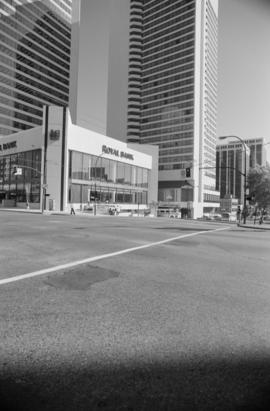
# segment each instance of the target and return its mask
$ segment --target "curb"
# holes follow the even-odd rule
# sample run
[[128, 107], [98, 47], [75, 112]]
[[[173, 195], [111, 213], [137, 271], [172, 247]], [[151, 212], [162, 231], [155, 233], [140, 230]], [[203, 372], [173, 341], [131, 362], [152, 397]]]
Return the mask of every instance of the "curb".
[[255, 225], [256, 224], [252, 225], [242, 224], [237, 224], [238, 227], [245, 228], [253, 229], [266, 230], [270, 230], [270, 226], [267, 226], [262, 224], [260, 225], [261, 224]]

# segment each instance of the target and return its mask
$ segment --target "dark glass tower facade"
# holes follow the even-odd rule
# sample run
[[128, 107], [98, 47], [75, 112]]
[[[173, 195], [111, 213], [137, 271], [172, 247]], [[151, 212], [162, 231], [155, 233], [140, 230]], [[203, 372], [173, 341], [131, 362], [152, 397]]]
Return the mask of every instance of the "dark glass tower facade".
[[71, 0], [47, 0], [30, 2], [23, 0], [0, 0], [0, 136], [6, 135], [38, 126], [42, 124], [43, 104], [58, 105], [67, 105], [69, 96], [70, 47], [71, 35]]

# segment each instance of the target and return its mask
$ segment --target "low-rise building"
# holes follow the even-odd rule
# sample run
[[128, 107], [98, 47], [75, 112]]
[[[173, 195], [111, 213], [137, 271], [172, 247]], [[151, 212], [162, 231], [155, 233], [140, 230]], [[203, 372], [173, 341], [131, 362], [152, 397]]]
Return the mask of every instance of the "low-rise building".
[[83, 209], [98, 204], [102, 204], [109, 207], [110, 204], [117, 204], [122, 208], [133, 210], [147, 208], [150, 203], [157, 201], [158, 173], [158, 148], [154, 146], [142, 146], [142, 150], [135, 149], [132, 144], [127, 144], [76, 125], [72, 124], [68, 108], [47, 105], [44, 109], [43, 126], [20, 132], [0, 138], [0, 202], [3, 207], [23, 207], [27, 205], [31, 208], [46, 210], [69, 211], [72, 204], [76, 208]]

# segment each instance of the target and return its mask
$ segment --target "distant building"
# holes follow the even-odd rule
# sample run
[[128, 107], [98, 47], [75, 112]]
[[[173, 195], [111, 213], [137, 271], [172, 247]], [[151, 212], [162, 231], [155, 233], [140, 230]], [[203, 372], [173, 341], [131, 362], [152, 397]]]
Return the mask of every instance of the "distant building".
[[233, 198], [233, 197], [234, 196], [226, 194], [224, 198], [220, 199], [220, 206], [221, 212], [236, 213], [237, 211], [239, 202], [237, 198]]
[[265, 148], [266, 143], [264, 138], [256, 138], [254, 139], [248, 139], [244, 140], [249, 148], [250, 148], [250, 168], [253, 168], [257, 166], [265, 166], [266, 164], [267, 159], [266, 146]]
[[245, 160], [245, 151], [242, 144], [237, 140], [228, 140], [224, 142], [219, 142], [217, 146], [216, 159], [216, 189], [220, 191], [220, 196], [222, 200], [228, 195], [238, 199], [242, 204], [244, 197], [244, 177], [245, 173], [248, 174], [249, 170], [257, 165], [262, 166], [266, 165], [266, 157], [265, 140], [262, 138], [255, 139], [243, 139], [247, 147], [246, 156]]
[[68, 105], [69, 93], [71, 26], [71, 14], [72, 0], [45, 0], [41, 1], [17, 0], [0, 0], [0, 136], [4, 136], [42, 125], [43, 105], [52, 104], [63, 106]]

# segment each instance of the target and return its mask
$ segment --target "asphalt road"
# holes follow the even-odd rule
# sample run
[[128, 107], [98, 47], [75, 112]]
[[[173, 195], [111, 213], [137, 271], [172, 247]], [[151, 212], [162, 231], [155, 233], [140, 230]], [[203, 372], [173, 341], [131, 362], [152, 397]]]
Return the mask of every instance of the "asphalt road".
[[232, 225], [164, 219], [109, 217], [92, 217], [40, 215], [0, 212], [0, 297], [1, 319], [0, 372], [0, 403], [3, 410], [194, 410], [265, 410], [270, 408], [270, 232], [236, 227]]

